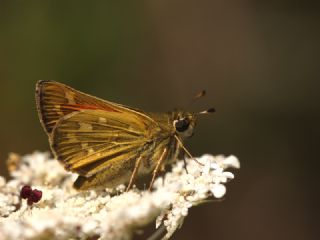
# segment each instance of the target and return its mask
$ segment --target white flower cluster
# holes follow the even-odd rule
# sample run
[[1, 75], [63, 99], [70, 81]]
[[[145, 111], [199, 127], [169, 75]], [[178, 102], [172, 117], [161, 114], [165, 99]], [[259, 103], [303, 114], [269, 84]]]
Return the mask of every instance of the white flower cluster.
[[[76, 176], [65, 171], [56, 160], [49, 158], [47, 153], [36, 153], [22, 157], [17, 168], [11, 174], [13, 179], [7, 182], [0, 176], [0, 240], [23, 239], [101, 239], [105, 240], [130, 239], [140, 229], [156, 220], [156, 229], [160, 226], [167, 228], [163, 239], [168, 239], [181, 224], [188, 213], [189, 208], [198, 204], [209, 198], [220, 198], [226, 193], [225, 183], [234, 177], [232, 173], [224, 170], [228, 168], [240, 168], [238, 158], [232, 156], [228, 157], [205, 155], [197, 159], [202, 165], [191, 159], [186, 160], [188, 173], [185, 170], [183, 161], [179, 161], [173, 166], [172, 171], [157, 179], [154, 185], [154, 192], [142, 191], [135, 188], [125, 193], [124, 186], [120, 186], [115, 190], [109, 190], [78, 192], [71, 187]], [[34, 189], [42, 190], [42, 198], [38, 203], [28, 206], [25, 200], [19, 197], [20, 189], [25, 185], [30, 185]]]

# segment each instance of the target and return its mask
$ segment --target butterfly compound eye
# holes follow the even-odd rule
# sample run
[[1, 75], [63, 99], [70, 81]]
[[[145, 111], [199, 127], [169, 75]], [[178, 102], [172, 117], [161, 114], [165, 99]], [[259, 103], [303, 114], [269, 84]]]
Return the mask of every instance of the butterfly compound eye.
[[179, 119], [181, 120], [176, 120], [174, 124], [175, 124], [175, 127], [178, 132], [182, 132], [188, 129], [190, 123], [189, 120], [185, 119]]

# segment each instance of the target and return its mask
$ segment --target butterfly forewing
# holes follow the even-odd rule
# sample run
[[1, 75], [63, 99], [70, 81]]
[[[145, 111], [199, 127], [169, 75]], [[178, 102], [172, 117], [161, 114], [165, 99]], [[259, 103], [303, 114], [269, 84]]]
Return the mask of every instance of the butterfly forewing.
[[66, 85], [53, 81], [44, 81], [42, 80], [37, 83], [36, 90], [36, 99], [37, 107], [40, 119], [46, 131], [50, 135], [58, 120], [67, 115], [73, 112], [84, 110], [95, 110], [99, 109], [108, 112], [120, 112], [124, 113], [128, 112], [134, 113], [138, 116], [145, 121], [150, 121], [154, 123], [153, 119], [149, 117], [145, 114], [139, 110], [131, 108], [118, 104], [103, 100], [93, 96], [83, 93], [72, 88]]
[[58, 83], [53, 81], [39, 81], [36, 87], [36, 98], [37, 106], [40, 118], [43, 125], [49, 135], [59, 119], [64, 116], [73, 112], [78, 111], [84, 109], [102, 109], [106, 111], [117, 111], [115, 108], [108, 104], [103, 100], [96, 98], [80, 92], [69, 87], [63, 84]]

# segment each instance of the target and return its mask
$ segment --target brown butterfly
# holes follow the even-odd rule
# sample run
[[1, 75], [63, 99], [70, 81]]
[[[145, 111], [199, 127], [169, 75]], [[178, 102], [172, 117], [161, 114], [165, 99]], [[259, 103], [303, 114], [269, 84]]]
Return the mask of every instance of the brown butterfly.
[[[128, 183], [127, 190], [131, 188], [137, 175], [153, 173], [149, 188], [151, 189], [155, 179], [160, 170], [163, 170], [165, 165], [174, 161], [182, 149], [189, 157], [193, 158], [183, 144], [183, 140], [193, 135], [197, 115], [215, 111], [211, 109], [198, 113], [193, 113], [176, 110], [168, 113], [146, 113], [140, 110], [100, 99], [78, 91], [66, 85], [53, 81], [40, 81], [36, 84], [36, 102], [40, 120], [49, 138], [51, 148], [55, 156], [64, 166], [66, 170], [80, 174], [74, 184], [75, 189], [84, 190], [105, 187], [112, 188], [120, 184]], [[205, 92], [201, 92], [196, 98], [203, 96]]]

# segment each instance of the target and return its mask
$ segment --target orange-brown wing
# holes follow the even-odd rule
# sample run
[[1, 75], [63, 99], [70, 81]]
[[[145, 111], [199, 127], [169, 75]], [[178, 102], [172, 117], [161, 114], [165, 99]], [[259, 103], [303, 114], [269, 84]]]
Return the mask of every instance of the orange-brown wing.
[[50, 139], [52, 131], [59, 119], [73, 112], [84, 110], [103, 110], [107, 112], [132, 112], [149, 121], [154, 121], [149, 117], [142, 112], [136, 109], [131, 108], [118, 104], [103, 100], [76, 90], [64, 84], [53, 81], [40, 80], [36, 86], [36, 101], [39, 117], [42, 124], [45, 130], [49, 136]]
[[39, 116], [43, 126], [49, 136], [49, 140], [53, 151], [58, 160], [60, 160], [68, 170], [78, 173], [83, 176], [89, 177], [107, 168], [110, 161], [111, 162], [120, 164], [131, 158], [136, 158], [138, 153], [142, 150], [146, 143], [151, 141], [155, 137], [155, 132], [159, 131], [159, 125], [149, 116], [139, 110], [131, 108], [125, 106], [100, 99], [78, 91], [70, 87], [60, 83], [52, 81], [39, 81], [36, 88], [36, 99]]

